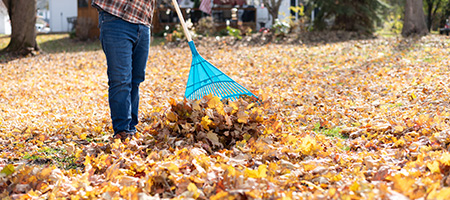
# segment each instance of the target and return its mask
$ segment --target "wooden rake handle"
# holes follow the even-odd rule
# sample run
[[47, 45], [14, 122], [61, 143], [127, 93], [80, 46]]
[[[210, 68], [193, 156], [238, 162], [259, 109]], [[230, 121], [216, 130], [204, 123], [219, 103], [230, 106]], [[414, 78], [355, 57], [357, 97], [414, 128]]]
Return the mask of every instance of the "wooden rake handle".
[[186, 37], [188, 41], [188, 42], [192, 41], [192, 39], [187, 27], [185, 21], [178, 4], [177, 0], [172, 0], [173, 3], [176, 11], [179, 18], [184, 31]]

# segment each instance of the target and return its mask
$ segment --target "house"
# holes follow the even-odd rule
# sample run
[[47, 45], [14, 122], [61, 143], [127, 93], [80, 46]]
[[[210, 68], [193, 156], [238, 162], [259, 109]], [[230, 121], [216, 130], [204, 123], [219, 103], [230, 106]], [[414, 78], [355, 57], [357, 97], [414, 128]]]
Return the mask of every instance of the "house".
[[100, 31], [98, 27], [98, 13], [97, 9], [91, 6], [91, 4], [92, 0], [78, 0], [78, 12], [76, 22], [77, 23], [76, 32], [77, 37], [83, 40], [86, 39], [94, 39], [99, 37], [100, 33]]
[[69, 32], [73, 30], [73, 21], [72, 19], [77, 17], [77, 0], [45, 0], [43, 1], [48, 1], [48, 8], [50, 17], [49, 22], [51, 32]]
[[[73, 28], [73, 24], [70, 19], [77, 18], [77, 0], [37, 0], [37, 21], [36, 26], [38, 31], [47, 32], [70, 32]], [[4, 4], [0, 0], [0, 34], [11, 34], [11, 27], [8, 14]], [[47, 24], [50, 27], [46, 27]]]
[[0, 34], [11, 34], [11, 27], [9, 18], [6, 7], [5, 6], [1, 0], [0, 2]]
[[[234, 21], [240, 21], [244, 23], [244, 26], [250, 27], [254, 30], [258, 30], [262, 28], [268, 28], [272, 27], [272, 18], [267, 9], [262, 3], [262, 0], [212, 0], [212, 5], [211, 15], [214, 21], [215, 28], [220, 29], [227, 27], [227, 21], [233, 22]], [[176, 15], [170, 5], [166, 5], [163, 0], [157, 7], [153, 27], [153, 32], [157, 33], [164, 30], [166, 26], [172, 27], [178, 23]], [[291, 12], [290, 6], [296, 7], [299, 6], [302, 0], [281, 0], [282, 2], [280, 6], [278, 18], [282, 21], [291, 19], [291, 15], [294, 19], [298, 19], [298, 13]], [[200, 14], [200, 17], [197, 16], [198, 8], [193, 8], [194, 4], [192, 0], [178, 0], [180, 4], [181, 10], [184, 15], [188, 15], [189, 12], [192, 23], [196, 23], [199, 18], [206, 16], [206, 13]], [[232, 17], [235, 11], [237, 10], [237, 17]], [[236, 26], [236, 24], [230, 23], [231, 27]], [[186, 20], [190, 17], [185, 16]]]
[[[278, 18], [281, 21], [289, 21], [290, 19], [295, 20], [299, 19], [300, 17], [297, 13], [293, 12], [290, 8], [293, 7], [297, 7], [301, 5], [302, 1], [303, 0], [282, 0], [282, 2], [279, 9]], [[264, 5], [262, 5], [257, 7], [257, 11], [256, 26], [257, 30], [261, 29], [262, 28], [268, 28], [272, 27], [272, 18], [267, 9]]]

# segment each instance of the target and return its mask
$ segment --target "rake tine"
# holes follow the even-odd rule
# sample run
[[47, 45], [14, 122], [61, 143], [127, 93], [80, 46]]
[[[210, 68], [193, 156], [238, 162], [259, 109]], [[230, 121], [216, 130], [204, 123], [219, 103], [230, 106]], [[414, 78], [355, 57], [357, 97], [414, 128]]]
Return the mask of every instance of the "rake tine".
[[220, 93], [220, 97], [226, 96], [224, 90], [224, 89], [219, 83], [215, 84], [218, 86], [216, 87], [219, 91]]

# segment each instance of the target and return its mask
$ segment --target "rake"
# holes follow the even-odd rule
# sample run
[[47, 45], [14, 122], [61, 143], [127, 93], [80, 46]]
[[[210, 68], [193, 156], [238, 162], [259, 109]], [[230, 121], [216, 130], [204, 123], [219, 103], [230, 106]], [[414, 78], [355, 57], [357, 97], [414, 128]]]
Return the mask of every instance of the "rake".
[[211, 94], [220, 98], [221, 99], [226, 99], [232, 101], [236, 100], [241, 97], [252, 97], [258, 99], [258, 97], [236, 82], [203, 58], [200, 55], [197, 50], [185, 23], [183, 16], [176, 0], [172, 0], [176, 11], [179, 18], [189, 45], [192, 55], [192, 61], [188, 79], [185, 92], [185, 96], [187, 99], [196, 100], [200, 99], [207, 95]]

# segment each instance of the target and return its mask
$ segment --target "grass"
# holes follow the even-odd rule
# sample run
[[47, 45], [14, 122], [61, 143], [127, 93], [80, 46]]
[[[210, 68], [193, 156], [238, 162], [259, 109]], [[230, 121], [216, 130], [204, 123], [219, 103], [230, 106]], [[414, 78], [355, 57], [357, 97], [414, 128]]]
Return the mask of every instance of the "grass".
[[45, 148], [38, 150], [37, 153], [29, 154], [28, 153], [23, 156], [23, 159], [33, 161], [41, 159], [54, 160], [52, 161], [56, 162], [57, 166], [64, 169], [74, 169], [78, 167], [79, 165], [76, 161], [76, 159], [74, 155], [66, 155], [67, 151], [63, 149], [57, 148]]
[[[60, 34], [43, 34], [36, 37], [37, 42], [42, 51], [49, 53], [71, 52], [88, 51], [94, 51], [102, 49], [100, 43], [98, 40], [90, 41], [80, 41], [74, 40], [70, 38], [68, 33], [64, 33]], [[4, 37], [0, 37], [0, 49], [4, 49], [8, 45], [10, 41], [10, 37], [6, 36], [2, 36]]]
[[347, 137], [343, 136], [340, 132], [340, 128], [336, 127], [334, 128], [328, 129], [321, 127], [320, 123], [316, 123], [313, 129], [314, 132], [323, 134], [328, 137], [337, 137], [343, 139], [347, 139]]
[[[81, 41], [70, 38], [69, 33], [62, 33], [58, 34], [41, 34], [36, 37], [37, 42], [42, 51], [49, 53], [73, 52], [90, 51], [94, 51], [101, 50], [101, 45], [99, 39], [95, 40]], [[0, 38], [0, 49], [6, 48], [10, 41], [10, 37], [3, 34]], [[153, 37], [151, 46], [155, 46], [160, 45], [164, 43], [165, 39], [161, 37]]]
[[164, 37], [152, 37], [151, 47], [152, 46], [154, 46], [163, 45], [166, 41]]

